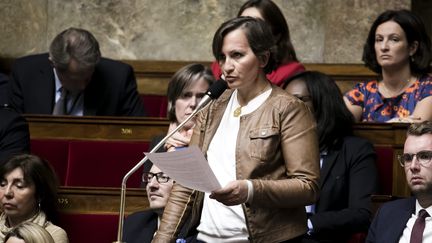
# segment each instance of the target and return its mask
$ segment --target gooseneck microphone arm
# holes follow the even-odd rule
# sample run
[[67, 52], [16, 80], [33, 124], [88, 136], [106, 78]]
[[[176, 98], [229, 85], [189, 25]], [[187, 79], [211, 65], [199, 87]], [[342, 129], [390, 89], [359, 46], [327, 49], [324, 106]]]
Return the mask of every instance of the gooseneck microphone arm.
[[[192, 113], [172, 131], [163, 138], [149, 153], [153, 153], [157, 151], [171, 136], [179, 130], [210, 102], [214, 99], [217, 99], [224, 91], [227, 87], [226, 81], [219, 80], [213, 84], [212, 84], [200, 102]], [[146, 155], [142, 160], [135, 165], [122, 179], [120, 200], [119, 219], [117, 238], [117, 241], [112, 243], [126, 243], [122, 241], [123, 235], [124, 218], [125, 210], [126, 183], [130, 176], [134, 173], [149, 159]]]

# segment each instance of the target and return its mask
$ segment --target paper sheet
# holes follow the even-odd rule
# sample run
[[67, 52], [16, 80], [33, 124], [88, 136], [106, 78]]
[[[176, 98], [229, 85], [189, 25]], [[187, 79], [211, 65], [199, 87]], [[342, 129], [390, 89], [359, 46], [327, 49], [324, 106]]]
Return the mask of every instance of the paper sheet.
[[196, 146], [190, 146], [177, 151], [161, 153], [145, 153], [146, 156], [160, 169], [170, 177], [174, 179], [178, 183], [189, 188], [205, 192], [210, 192], [222, 188], [200, 149]]

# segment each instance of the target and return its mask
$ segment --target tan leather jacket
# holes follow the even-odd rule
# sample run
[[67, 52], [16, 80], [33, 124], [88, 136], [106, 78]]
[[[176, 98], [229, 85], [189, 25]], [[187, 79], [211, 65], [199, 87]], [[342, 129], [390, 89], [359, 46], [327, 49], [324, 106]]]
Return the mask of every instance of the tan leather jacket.
[[[253, 187], [253, 198], [251, 202], [243, 205], [250, 242], [279, 242], [294, 238], [305, 233], [307, 229], [306, 215], [304, 206], [314, 203], [318, 197], [319, 161], [318, 145], [315, 122], [311, 113], [303, 103], [276, 86], [272, 86], [272, 91], [269, 97], [257, 110], [240, 118], [240, 127], [237, 140], [236, 163], [236, 171], [237, 179], [248, 179], [252, 181]], [[159, 230], [152, 242], [174, 242], [187, 217], [192, 217], [190, 225], [197, 226], [199, 222], [204, 193], [186, 188], [175, 183], [165, 210]], [[226, 90], [222, 96], [199, 114], [190, 145], [199, 145], [204, 155], [218, 127], [233, 90]]]

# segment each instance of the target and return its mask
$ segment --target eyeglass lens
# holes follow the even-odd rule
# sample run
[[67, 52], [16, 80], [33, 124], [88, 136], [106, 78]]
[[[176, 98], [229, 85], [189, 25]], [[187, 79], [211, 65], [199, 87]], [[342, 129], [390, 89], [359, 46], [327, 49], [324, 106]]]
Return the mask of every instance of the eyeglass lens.
[[415, 156], [419, 162], [419, 163], [424, 165], [430, 162], [432, 158], [432, 151], [421, 151], [415, 154], [405, 153], [401, 156], [400, 157], [401, 163], [404, 165], [408, 165], [413, 162], [414, 156]]

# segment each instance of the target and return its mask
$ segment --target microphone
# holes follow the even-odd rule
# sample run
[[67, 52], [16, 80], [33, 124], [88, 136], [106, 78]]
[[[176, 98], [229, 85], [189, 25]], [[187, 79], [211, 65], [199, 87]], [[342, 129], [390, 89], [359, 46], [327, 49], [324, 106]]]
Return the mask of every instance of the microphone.
[[221, 79], [212, 84], [206, 92], [204, 96], [199, 103], [196, 108], [195, 111], [199, 111], [200, 110], [208, 104], [211, 100], [216, 99], [227, 89], [227, 83], [223, 80]]
[[[228, 88], [227, 84], [224, 80], [220, 79], [211, 85], [193, 112], [182, 122], [172, 131], [161, 140], [149, 153], [153, 153], [157, 151], [171, 136], [179, 130], [200, 111], [208, 104], [213, 100], [219, 98], [222, 93]], [[119, 217], [119, 221], [117, 239], [118, 240], [112, 243], [124, 243], [122, 240], [124, 220], [125, 206], [126, 184], [129, 177], [135, 172], [149, 159], [146, 155], [142, 160], [135, 165], [122, 179], [121, 192], [120, 202]]]

